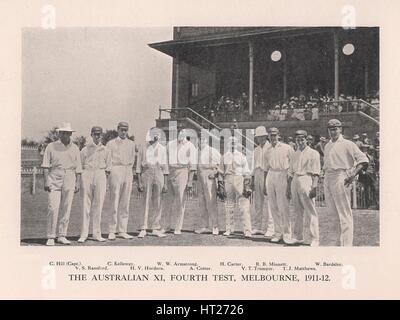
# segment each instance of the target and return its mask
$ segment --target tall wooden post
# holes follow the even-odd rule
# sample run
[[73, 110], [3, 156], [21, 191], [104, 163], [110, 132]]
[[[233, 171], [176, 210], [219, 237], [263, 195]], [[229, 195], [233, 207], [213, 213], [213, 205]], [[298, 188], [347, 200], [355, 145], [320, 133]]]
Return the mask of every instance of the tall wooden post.
[[368, 60], [366, 57], [364, 64], [364, 94], [366, 98], [368, 96], [369, 86], [368, 87], [369, 77], [368, 79], [369, 73], [368, 75], [369, 71]]
[[354, 179], [352, 189], [353, 205], [353, 209], [357, 209], [358, 208], [357, 201], [357, 191], [356, 186], [357, 188], [357, 183]]
[[174, 100], [173, 107], [178, 108], [179, 106], [179, 75], [180, 59], [180, 55], [178, 52], [174, 60], [174, 78], [175, 82], [174, 83], [175, 88], [173, 95], [174, 93]]
[[251, 116], [253, 113], [253, 84], [254, 64], [254, 49], [253, 42], [250, 41], [249, 44], [249, 98], [249, 115]]
[[287, 99], [287, 63], [286, 54], [286, 50], [283, 50], [283, 85], [283, 100], [286, 101]]
[[32, 174], [32, 189], [31, 191], [32, 195], [35, 195], [36, 187], [36, 180], [37, 168], [35, 167], [33, 167]]
[[336, 101], [339, 97], [339, 44], [338, 35], [337, 31], [334, 31], [333, 35], [334, 41], [334, 97]]

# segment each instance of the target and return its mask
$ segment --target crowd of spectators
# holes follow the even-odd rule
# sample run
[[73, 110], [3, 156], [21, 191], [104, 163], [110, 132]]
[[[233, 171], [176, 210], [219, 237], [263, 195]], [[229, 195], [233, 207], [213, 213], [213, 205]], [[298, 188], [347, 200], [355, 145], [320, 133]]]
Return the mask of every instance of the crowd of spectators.
[[[309, 94], [301, 94], [297, 96], [293, 96], [286, 100], [271, 104], [266, 102], [264, 98], [254, 95], [253, 105], [254, 115], [250, 118], [249, 111], [249, 101], [248, 96], [245, 92], [235, 98], [228, 96], [221, 96], [216, 102], [193, 108], [196, 111], [213, 122], [238, 120], [236, 121], [243, 121], [255, 119], [261, 119], [269, 121], [300, 120], [298, 121], [311, 120], [318, 120], [321, 113], [334, 113], [362, 111], [368, 115], [375, 116], [376, 109], [379, 108], [379, 91], [366, 97], [360, 97], [341, 94], [336, 102], [332, 94], [321, 94], [317, 87]], [[362, 99], [369, 104], [357, 100]], [[370, 108], [370, 104], [374, 106], [375, 108]]]

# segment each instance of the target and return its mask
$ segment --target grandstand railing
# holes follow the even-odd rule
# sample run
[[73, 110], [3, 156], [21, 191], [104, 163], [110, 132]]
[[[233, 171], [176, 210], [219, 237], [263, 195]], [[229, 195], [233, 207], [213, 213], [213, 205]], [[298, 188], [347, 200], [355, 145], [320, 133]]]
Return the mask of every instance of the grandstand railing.
[[[212, 129], [216, 129], [219, 131], [223, 130], [223, 129], [202, 115], [192, 109], [187, 107], [183, 108], [163, 108], [159, 107], [159, 119], [162, 119], [162, 112], [170, 113], [170, 118], [175, 120], [188, 118], [197, 123], [199, 127], [211, 130]], [[239, 132], [236, 133], [248, 142], [253, 146], [255, 146], [255, 142]]]
[[21, 171], [21, 175], [28, 175], [39, 174], [39, 175], [43, 174], [43, 169], [41, 168], [35, 168], [37, 167], [29, 168], [23, 168], [22, 166]]
[[[362, 99], [356, 99], [354, 100], [336, 100], [325, 102], [323, 104], [323, 108], [322, 112], [325, 114], [341, 112], [361, 112], [370, 117], [378, 123], [379, 123], [379, 105], [374, 105]], [[341, 108], [339, 111], [339, 106]]]
[[21, 148], [21, 150], [29, 150], [38, 151], [38, 147], [36, 146], [26, 146], [22, 145]]
[[[184, 115], [189, 118], [201, 118], [200, 124], [204, 123], [215, 128], [219, 128], [214, 122], [236, 122], [257, 121], [261, 120], [270, 121], [277, 121], [282, 119], [269, 118], [270, 116], [269, 111], [274, 109], [268, 109], [260, 110], [256, 108], [253, 115], [250, 115], [247, 109], [238, 111], [236, 110], [214, 112], [214, 118], [209, 120], [210, 115], [203, 115], [190, 108], [182, 108], [162, 109], [160, 106], [159, 116], [160, 120], [162, 117], [161, 112], [170, 112], [172, 120], [180, 118]], [[366, 116], [371, 120], [378, 124], [379, 124], [379, 104], [372, 104], [362, 99], [355, 99], [351, 100], [335, 100], [324, 102], [318, 102], [318, 117], [327, 116], [333, 113], [343, 113], [358, 112]], [[292, 120], [293, 109], [287, 109], [287, 113], [284, 120]], [[311, 111], [308, 111], [308, 116], [310, 119], [305, 118], [305, 120], [312, 120], [312, 115]], [[212, 108], [212, 105], [210, 105], [210, 112]]]

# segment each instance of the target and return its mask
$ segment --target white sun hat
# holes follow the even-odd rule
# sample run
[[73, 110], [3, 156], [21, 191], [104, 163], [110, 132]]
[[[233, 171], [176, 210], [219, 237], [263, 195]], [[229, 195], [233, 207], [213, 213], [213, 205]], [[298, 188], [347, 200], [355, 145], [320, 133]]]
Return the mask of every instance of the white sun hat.
[[57, 129], [58, 132], [74, 132], [76, 131], [71, 128], [71, 124], [67, 122], [63, 122]]
[[255, 130], [255, 137], [266, 136], [268, 136], [267, 130], [266, 130], [265, 126], [258, 126]]

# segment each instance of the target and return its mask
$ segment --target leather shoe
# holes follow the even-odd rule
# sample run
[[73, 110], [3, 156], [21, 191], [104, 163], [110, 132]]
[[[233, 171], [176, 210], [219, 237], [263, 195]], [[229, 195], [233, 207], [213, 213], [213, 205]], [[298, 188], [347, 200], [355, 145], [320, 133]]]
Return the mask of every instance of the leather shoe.
[[67, 245], [71, 244], [71, 240], [70, 242], [67, 238], [66, 240], [66, 237], [58, 237], [57, 242], [62, 244]]
[[118, 237], [120, 238], [127, 239], [133, 239], [133, 236], [130, 235], [124, 232], [120, 233], [118, 233]]
[[146, 235], [147, 234], [146, 230], [141, 230], [138, 236], [138, 238], [144, 238]]

